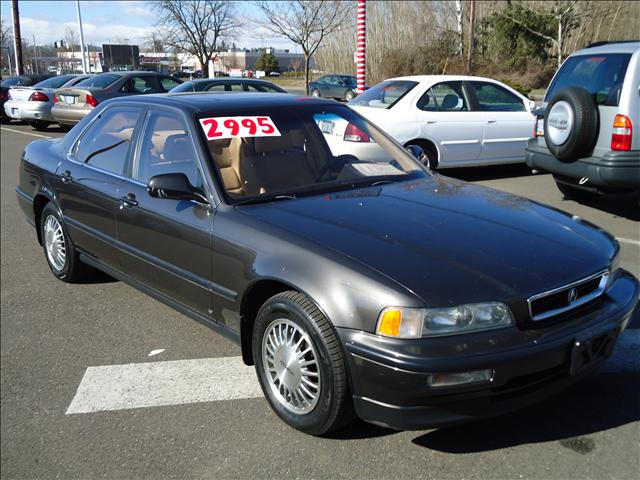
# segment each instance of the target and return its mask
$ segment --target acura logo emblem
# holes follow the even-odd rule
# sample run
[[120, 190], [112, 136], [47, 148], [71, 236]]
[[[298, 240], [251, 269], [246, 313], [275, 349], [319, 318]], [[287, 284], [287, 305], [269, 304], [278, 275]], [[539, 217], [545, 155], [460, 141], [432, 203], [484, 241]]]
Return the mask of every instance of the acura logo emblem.
[[573, 303], [577, 298], [578, 293], [576, 288], [572, 288], [568, 293], [568, 301], [569, 303]]

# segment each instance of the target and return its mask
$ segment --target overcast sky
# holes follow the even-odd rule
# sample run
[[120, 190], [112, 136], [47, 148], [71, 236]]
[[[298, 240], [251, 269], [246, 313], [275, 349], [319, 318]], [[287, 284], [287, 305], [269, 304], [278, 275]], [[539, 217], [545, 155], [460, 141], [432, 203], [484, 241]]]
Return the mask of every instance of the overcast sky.
[[[86, 43], [98, 45], [128, 38], [130, 44], [141, 44], [150, 33], [157, 30], [154, 25], [157, 15], [151, 8], [150, 2], [140, 1], [103, 1], [81, 0], [80, 4], [83, 23], [83, 29]], [[68, 25], [77, 30], [76, 2], [68, 0], [64, 1], [47, 1], [19, 0], [19, 6], [22, 37], [31, 45], [34, 34], [37, 45], [51, 43], [64, 38], [64, 29]], [[256, 27], [247, 20], [243, 20], [244, 28], [239, 29], [234, 40], [238, 47], [249, 47], [272, 46], [276, 48], [287, 48], [292, 51], [299, 51], [293, 43], [266, 33], [256, 35]], [[241, 20], [257, 16], [256, 8], [250, 2], [238, 2], [237, 7]], [[7, 0], [0, 0], [0, 13], [5, 22], [12, 23], [11, 1]]]

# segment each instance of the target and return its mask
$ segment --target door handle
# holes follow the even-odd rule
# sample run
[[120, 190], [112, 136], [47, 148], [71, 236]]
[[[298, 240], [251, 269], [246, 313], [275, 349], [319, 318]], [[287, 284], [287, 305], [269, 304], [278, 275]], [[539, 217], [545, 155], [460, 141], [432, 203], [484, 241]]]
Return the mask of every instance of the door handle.
[[120, 198], [121, 204], [120, 210], [121, 208], [121, 210], [125, 207], [129, 208], [134, 207], [138, 205], [138, 201], [136, 199], [135, 195], [131, 193], [127, 194], [127, 195]]
[[438, 122], [435, 120], [427, 120], [426, 123], [429, 124], [435, 124]]
[[71, 172], [68, 170], [66, 170], [60, 177], [62, 182], [66, 184], [66, 183], [70, 183], [72, 180]]
[[490, 119], [491, 120], [487, 120], [487, 123], [491, 124], [495, 124], [496, 122], [496, 120]]

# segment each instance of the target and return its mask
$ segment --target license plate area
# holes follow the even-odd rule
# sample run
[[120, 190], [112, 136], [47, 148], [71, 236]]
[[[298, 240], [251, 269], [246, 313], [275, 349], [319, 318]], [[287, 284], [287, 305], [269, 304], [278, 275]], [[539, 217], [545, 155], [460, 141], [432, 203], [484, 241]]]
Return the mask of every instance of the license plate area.
[[603, 360], [611, 355], [617, 339], [619, 329], [617, 328], [610, 331], [594, 336], [584, 335], [575, 339], [571, 349], [570, 370], [570, 375], [576, 375], [588, 370]]
[[76, 98], [75, 96], [67, 95], [60, 95], [60, 97], [65, 103], [70, 104], [75, 104], [76, 100]]

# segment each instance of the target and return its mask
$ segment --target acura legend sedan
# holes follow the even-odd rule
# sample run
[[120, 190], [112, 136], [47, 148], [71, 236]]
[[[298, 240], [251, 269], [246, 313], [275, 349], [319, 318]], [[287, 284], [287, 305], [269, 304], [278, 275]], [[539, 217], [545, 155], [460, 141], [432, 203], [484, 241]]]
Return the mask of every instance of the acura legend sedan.
[[[124, 281], [238, 342], [245, 363], [254, 366], [266, 398], [280, 419], [302, 431], [318, 436], [346, 425], [355, 414], [370, 422], [399, 429], [423, 429], [511, 411], [553, 394], [591, 373], [610, 355], [638, 300], [639, 282], [618, 265], [619, 244], [609, 234], [575, 216], [512, 195], [433, 174], [416, 158], [424, 155], [416, 147], [408, 151], [348, 107], [329, 100], [269, 93], [214, 95], [189, 93], [124, 97], [103, 102], [60, 140], [38, 140], [28, 145], [21, 159], [17, 201], [34, 228], [53, 276], [65, 282], [81, 281], [95, 268]], [[347, 122], [340, 139], [331, 126]], [[348, 150], [366, 141], [370, 148]]]

